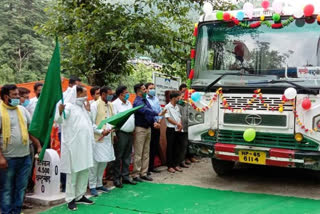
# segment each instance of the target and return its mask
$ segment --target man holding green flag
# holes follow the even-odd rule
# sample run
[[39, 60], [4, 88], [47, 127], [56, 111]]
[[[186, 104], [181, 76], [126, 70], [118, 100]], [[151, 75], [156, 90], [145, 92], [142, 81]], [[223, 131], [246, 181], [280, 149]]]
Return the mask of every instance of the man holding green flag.
[[42, 150], [39, 156], [39, 160], [43, 160], [44, 155], [50, 141], [50, 136], [55, 114], [56, 105], [62, 98], [62, 90], [60, 74], [60, 58], [59, 43], [57, 38], [56, 40], [56, 44], [54, 52], [46, 75], [45, 82], [34, 113], [29, 129], [29, 133], [38, 139], [39, 139], [43, 146]]

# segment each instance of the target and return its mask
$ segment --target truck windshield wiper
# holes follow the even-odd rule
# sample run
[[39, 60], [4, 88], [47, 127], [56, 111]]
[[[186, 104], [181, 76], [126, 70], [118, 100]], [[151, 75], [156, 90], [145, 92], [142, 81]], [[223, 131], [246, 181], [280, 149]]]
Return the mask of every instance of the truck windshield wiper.
[[311, 94], [316, 95], [319, 93], [318, 90], [308, 88], [293, 82], [303, 82], [302, 80], [300, 81], [299, 80], [292, 82], [294, 81], [282, 80], [265, 80], [267, 81], [263, 81], [259, 82], [259, 81], [253, 83], [253, 82], [247, 84], [270, 84], [283, 83], [287, 83], [295, 87], [306, 91]]
[[261, 75], [249, 74], [245, 74], [241, 72], [236, 72], [238, 73], [225, 73], [220, 76], [211, 83], [205, 88], [205, 92], [207, 92], [218, 82], [226, 76], [259, 76]]

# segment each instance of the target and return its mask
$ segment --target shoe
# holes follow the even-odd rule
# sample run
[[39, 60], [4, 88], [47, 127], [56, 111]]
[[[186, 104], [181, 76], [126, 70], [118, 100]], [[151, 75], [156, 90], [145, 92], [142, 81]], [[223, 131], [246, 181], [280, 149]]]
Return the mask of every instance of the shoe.
[[171, 173], [175, 173], [175, 169], [173, 168], [168, 168], [167, 171]]
[[160, 173], [161, 171], [157, 169], [154, 169], [150, 171], [153, 173]]
[[183, 172], [183, 170], [179, 167], [175, 167], [174, 169], [179, 172]]
[[108, 193], [111, 191], [109, 190], [105, 187], [103, 186], [100, 187], [98, 187], [97, 190], [102, 191], [104, 193]]
[[200, 161], [195, 158], [191, 158], [191, 162], [194, 163], [196, 163]]
[[23, 202], [22, 209], [31, 209], [34, 207], [32, 205], [26, 202]]
[[121, 184], [119, 181], [115, 181], [114, 184], [115, 187], [119, 188], [123, 188], [122, 182]]
[[148, 176], [141, 176], [141, 179], [148, 181], [153, 181], [153, 179], [151, 177], [147, 175]]
[[90, 205], [94, 204], [94, 202], [88, 199], [84, 196], [79, 200], [75, 202], [78, 204], [83, 204]]
[[138, 183], [132, 180], [123, 180], [124, 185], [125, 184], [135, 185]]
[[91, 190], [90, 188], [90, 192], [93, 197], [97, 197], [98, 195], [97, 189], [96, 188], [92, 188]]
[[186, 159], [185, 162], [185, 164], [190, 165], [191, 165], [191, 161], [188, 159]]
[[143, 181], [140, 177], [136, 177], [132, 179], [134, 180], [132, 181], [139, 182], [143, 182]]
[[152, 174], [151, 171], [148, 171], [147, 174], [149, 176]]
[[72, 200], [72, 201], [68, 203], [68, 209], [72, 211], [76, 211], [78, 209], [76, 204], [75, 200]]
[[190, 167], [185, 164], [186, 163], [181, 163], [180, 166], [180, 167], [184, 168], [188, 168]]

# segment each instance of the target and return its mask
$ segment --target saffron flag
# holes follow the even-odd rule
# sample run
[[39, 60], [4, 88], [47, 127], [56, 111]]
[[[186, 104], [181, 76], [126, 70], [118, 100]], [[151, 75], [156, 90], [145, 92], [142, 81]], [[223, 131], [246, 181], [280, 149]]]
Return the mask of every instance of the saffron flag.
[[40, 160], [43, 160], [44, 155], [47, 148], [50, 142], [50, 136], [55, 115], [56, 105], [63, 98], [62, 91], [60, 73], [60, 56], [59, 43], [57, 38], [55, 48], [45, 79], [44, 85], [39, 98], [29, 129], [29, 133], [33, 136], [39, 139], [43, 147], [39, 157]]

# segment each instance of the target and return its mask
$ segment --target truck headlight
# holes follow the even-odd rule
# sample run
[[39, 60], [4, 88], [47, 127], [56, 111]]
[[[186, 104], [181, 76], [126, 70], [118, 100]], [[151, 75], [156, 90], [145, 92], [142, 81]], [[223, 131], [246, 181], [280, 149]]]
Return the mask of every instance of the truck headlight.
[[189, 107], [188, 110], [188, 125], [190, 126], [198, 124], [204, 123], [204, 113], [202, 112], [198, 112], [191, 107]]
[[313, 119], [313, 130], [319, 132], [320, 132], [320, 116], [318, 115], [319, 116], [315, 116]]

